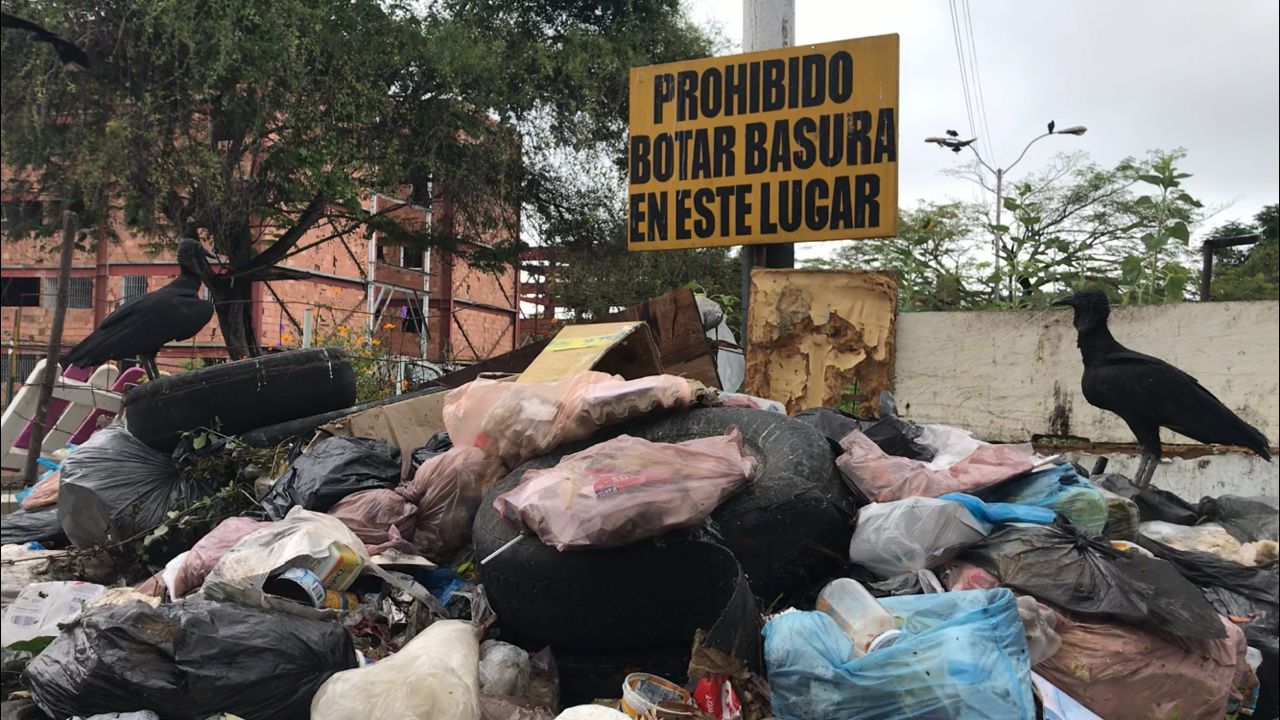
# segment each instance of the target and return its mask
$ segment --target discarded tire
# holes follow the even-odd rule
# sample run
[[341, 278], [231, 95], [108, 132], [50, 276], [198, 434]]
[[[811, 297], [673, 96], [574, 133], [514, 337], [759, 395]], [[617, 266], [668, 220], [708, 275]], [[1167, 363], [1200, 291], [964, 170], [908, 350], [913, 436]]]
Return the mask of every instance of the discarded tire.
[[355, 380], [353, 371], [342, 350], [322, 348], [287, 352], [218, 365], [147, 382], [129, 391], [125, 398], [125, 420], [130, 433], [149, 446], [164, 452], [173, 451], [182, 433], [217, 424], [219, 432], [235, 435], [254, 429], [349, 407], [355, 401]]
[[[735, 426], [743, 433], [745, 447], [760, 463], [754, 482], [711, 514], [725, 546], [735, 555], [756, 595], [769, 600], [828, 574], [842, 564], [851, 533], [852, 499], [835, 474], [832, 454], [825, 439], [813, 427], [772, 412], [711, 407], [620, 425], [597, 434], [587, 443], [575, 444], [526, 463], [492, 488], [477, 514], [473, 539], [477, 557], [485, 557], [517, 535], [519, 531], [493, 509], [493, 498], [516, 485], [524, 470], [554, 466], [562, 456], [623, 433], [660, 442], [674, 442], [720, 434]], [[695, 543], [649, 541], [610, 550], [585, 549], [560, 552], [530, 537], [517, 543], [483, 566], [480, 573], [503, 629], [530, 646], [541, 643], [583, 650], [654, 648], [690, 642], [693, 627], [707, 628], [728, 599], [712, 582], [704, 550], [690, 549]]]

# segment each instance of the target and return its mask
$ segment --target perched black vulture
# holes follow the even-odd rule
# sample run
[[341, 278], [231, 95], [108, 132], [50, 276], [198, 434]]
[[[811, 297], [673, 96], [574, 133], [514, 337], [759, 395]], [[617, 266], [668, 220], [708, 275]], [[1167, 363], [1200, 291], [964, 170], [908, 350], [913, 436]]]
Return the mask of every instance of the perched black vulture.
[[1082, 384], [1083, 395], [1090, 404], [1118, 415], [1126, 422], [1144, 451], [1134, 483], [1142, 488], [1148, 484], [1162, 454], [1159, 430], [1164, 427], [1200, 442], [1243, 446], [1270, 461], [1266, 437], [1261, 432], [1237, 416], [1193, 377], [1159, 359], [1127, 349], [1115, 340], [1108, 329], [1109, 303], [1105, 293], [1088, 288], [1053, 303], [1072, 307], [1084, 369]]
[[52, 33], [40, 26], [31, 22], [6, 13], [0, 13], [0, 28], [26, 31], [34, 34], [37, 41], [51, 43], [63, 64], [73, 64], [87, 69], [90, 65], [89, 59], [85, 52], [71, 42]]
[[197, 240], [186, 239], [178, 246], [177, 259], [181, 271], [180, 276], [164, 287], [149, 293], [121, 307], [106, 317], [96, 330], [74, 347], [67, 355], [68, 363], [85, 369], [112, 360], [137, 357], [153, 380], [159, 374], [154, 358], [167, 342], [184, 340], [194, 336], [208, 323], [214, 312], [213, 304], [199, 297], [200, 281], [199, 267], [210, 255]]

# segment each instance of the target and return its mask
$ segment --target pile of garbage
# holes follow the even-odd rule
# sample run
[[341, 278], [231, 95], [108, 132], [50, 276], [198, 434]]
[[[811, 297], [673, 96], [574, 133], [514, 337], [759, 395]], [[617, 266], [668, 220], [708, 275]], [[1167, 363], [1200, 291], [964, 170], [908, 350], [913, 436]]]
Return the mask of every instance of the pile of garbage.
[[1279, 614], [1276, 499], [1223, 496], [1196, 502], [1037, 454], [1030, 444], [988, 445], [960, 428], [909, 423], [885, 395], [874, 418], [819, 407], [788, 417], [767, 400], [717, 391], [653, 367], [616, 374], [586, 367], [554, 379], [480, 378], [447, 393], [419, 394], [251, 454], [235, 437], [189, 434], [172, 453], [154, 449], [116, 422], [68, 451], [2, 524], [4, 718], [407, 718], [477, 720], [943, 718], [1276, 718]]

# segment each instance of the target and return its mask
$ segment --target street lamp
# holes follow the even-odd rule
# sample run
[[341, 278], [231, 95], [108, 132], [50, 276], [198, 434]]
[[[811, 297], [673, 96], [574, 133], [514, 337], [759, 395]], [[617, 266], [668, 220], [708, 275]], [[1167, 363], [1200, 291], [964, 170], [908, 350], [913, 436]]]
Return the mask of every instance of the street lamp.
[[1000, 254], [1003, 244], [1000, 230], [1003, 205], [1003, 176], [1022, 160], [1031, 146], [1040, 140], [1051, 135], [1066, 135], [1081, 136], [1087, 132], [1087, 127], [1079, 125], [1056, 130], [1054, 121], [1050, 121], [1047, 126], [1047, 132], [1037, 136], [1030, 140], [1015, 161], [1004, 168], [993, 168], [982, 158], [973, 144], [978, 138], [976, 137], [962, 141], [954, 130], [948, 130], [945, 137], [927, 137], [924, 142], [935, 144], [942, 148], [949, 149], [958, 154], [966, 147], [972, 150], [979, 163], [996, 176], [996, 210], [993, 248], [995, 274], [999, 273]]

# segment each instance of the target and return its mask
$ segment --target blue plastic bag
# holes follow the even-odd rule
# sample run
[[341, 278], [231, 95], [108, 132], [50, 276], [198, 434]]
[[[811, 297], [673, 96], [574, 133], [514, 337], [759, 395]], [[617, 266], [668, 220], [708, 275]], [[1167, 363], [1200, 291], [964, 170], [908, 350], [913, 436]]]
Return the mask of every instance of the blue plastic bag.
[[1028, 647], [1013, 593], [1005, 588], [880, 598], [882, 605], [897, 618], [903, 633], [896, 643], [852, 660], [853, 645], [832, 618], [821, 612], [788, 612], [772, 618], [764, 629], [766, 663], [774, 710], [780, 720], [829, 720], [835, 718], [927, 718], [933, 720], [987, 720], [993, 718], [1026, 718], [1035, 716]]
[[987, 501], [1038, 506], [1046, 508], [1063, 515], [1076, 527], [1100, 533], [1106, 525], [1107, 515], [1106, 501], [1102, 494], [1086, 479], [1079, 476], [1071, 464], [1063, 463], [1049, 469], [1014, 479], [993, 489], [987, 496]]
[[986, 502], [975, 496], [964, 493], [947, 493], [937, 499], [959, 503], [966, 507], [975, 518], [990, 525], [1018, 522], [1040, 524], [1052, 524], [1057, 514], [1051, 509], [1032, 505], [996, 502]]

